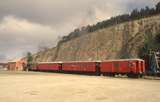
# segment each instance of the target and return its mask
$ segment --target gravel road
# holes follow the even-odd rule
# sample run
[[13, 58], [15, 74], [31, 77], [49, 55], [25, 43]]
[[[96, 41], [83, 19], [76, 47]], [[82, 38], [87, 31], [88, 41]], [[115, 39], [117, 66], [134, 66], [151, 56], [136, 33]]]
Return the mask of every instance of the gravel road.
[[153, 80], [139, 79], [117, 78], [93, 76], [79, 75], [66, 74], [52, 73], [29, 72], [16, 72], [0, 71], [0, 102], [159, 102], [160, 100], [160, 80]]

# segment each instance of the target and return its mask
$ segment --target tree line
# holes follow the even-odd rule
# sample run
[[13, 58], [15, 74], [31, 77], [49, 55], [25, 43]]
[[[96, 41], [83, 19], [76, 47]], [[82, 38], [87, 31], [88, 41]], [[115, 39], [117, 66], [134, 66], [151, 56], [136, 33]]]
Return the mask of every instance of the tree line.
[[155, 15], [160, 14], [160, 2], [158, 2], [155, 6], [154, 8], [149, 8], [147, 5], [146, 7], [139, 10], [138, 9], [134, 9], [130, 14], [117, 15], [119, 16], [111, 17], [110, 19], [102, 21], [103, 22], [98, 22], [98, 23], [93, 25], [83, 26], [82, 28], [78, 28], [76, 29], [67, 36], [63, 36], [61, 40], [60, 39], [59, 43], [65, 42], [69, 40], [77, 37], [84, 34], [96, 31], [97, 30], [101, 29], [115, 25], [130, 21], [136, 20], [148, 17]]

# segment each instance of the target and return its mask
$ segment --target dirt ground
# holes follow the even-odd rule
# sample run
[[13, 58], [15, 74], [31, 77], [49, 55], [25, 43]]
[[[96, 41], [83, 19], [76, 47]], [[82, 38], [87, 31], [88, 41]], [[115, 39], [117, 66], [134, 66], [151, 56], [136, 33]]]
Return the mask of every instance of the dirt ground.
[[78, 75], [66, 74], [51, 73], [29, 72], [16, 72], [0, 71], [0, 102], [159, 102], [160, 100], [160, 80], [153, 80], [139, 79], [117, 78], [106, 77], [100, 76], [101, 77], [95, 76]]

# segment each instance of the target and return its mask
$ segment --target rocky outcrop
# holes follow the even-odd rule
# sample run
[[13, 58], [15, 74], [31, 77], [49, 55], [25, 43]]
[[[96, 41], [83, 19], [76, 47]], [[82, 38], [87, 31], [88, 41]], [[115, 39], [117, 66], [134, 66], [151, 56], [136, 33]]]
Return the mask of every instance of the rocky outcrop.
[[38, 53], [33, 56], [35, 62], [36, 61], [68, 61], [91, 60], [104, 60], [109, 59], [130, 58], [138, 58], [139, 49], [144, 45], [145, 37], [148, 36], [155, 36], [159, 31], [160, 33], [160, 15], [156, 15], [158, 16], [154, 16], [138, 20], [128, 22], [124, 23], [114, 26], [95, 31], [96, 32], [89, 33], [70, 40], [66, 42], [60, 43], [59, 43], [57, 47], [41, 52]]

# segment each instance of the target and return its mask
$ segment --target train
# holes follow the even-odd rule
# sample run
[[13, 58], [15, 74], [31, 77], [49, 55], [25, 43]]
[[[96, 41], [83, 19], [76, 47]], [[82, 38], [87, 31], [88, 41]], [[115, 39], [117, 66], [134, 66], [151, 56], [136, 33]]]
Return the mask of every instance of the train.
[[99, 76], [101, 75], [106, 76], [113, 76], [121, 74], [121, 75], [125, 75], [132, 78], [134, 77], [135, 78], [142, 77], [145, 73], [145, 61], [141, 59], [118, 59], [120, 60], [115, 60], [97, 61], [73, 61], [55, 62], [39, 62], [35, 64], [34, 65], [34, 66], [30, 68], [30, 70], [35, 71], [48, 71], [52, 72], [69, 73], [87, 74], [91, 74]]

